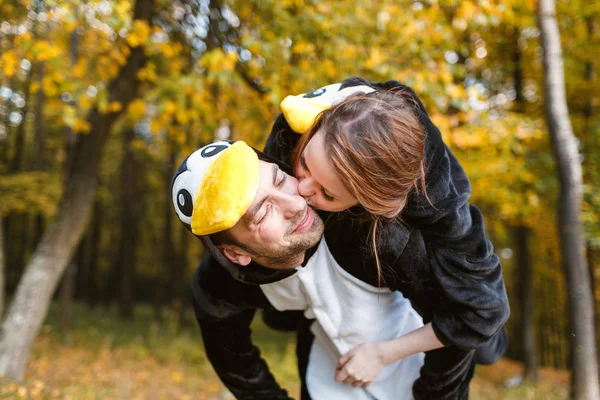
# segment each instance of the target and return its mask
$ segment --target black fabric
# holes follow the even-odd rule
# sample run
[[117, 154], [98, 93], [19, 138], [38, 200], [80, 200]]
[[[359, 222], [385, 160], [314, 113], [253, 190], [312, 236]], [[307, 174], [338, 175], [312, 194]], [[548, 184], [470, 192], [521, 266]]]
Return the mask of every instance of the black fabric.
[[[378, 249], [382, 263], [383, 285], [403, 293], [423, 318], [425, 323], [431, 322], [436, 335], [447, 347], [428, 353], [420, 377], [415, 384], [414, 394], [417, 399], [466, 399], [475, 364], [472, 350], [484, 344], [502, 328], [509, 315], [509, 307], [500, 264], [491, 244], [484, 234], [482, 215], [476, 207], [468, 203], [471, 191], [468, 179], [459, 163], [444, 143], [439, 131], [431, 121], [417, 95], [408, 87], [396, 81], [374, 83], [358, 78], [351, 78], [342, 82], [342, 88], [357, 85], [367, 85], [379, 90], [400, 88], [416, 101], [414, 109], [426, 133], [425, 154], [427, 192], [432, 204], [422, 197], [412, 193], [401, 219], [388, 222], [381, 228]], [[330, 251], [340, 266], [354, 276], [372, 285], [378, 285], [375, 259], [368, 244], [371, 224], [363, 219], [361, 207], [355, 207], [345, 212], [331, 214], [326, 218], [325, 235]], [[300, 136], [293, 132], [281, 114], [276, 120], [265, 147], [265, 152], [288, 163]]]
[[314, 336], [310, 330], [310, 325], [315, 321], [313, 320], [302, 317], [297, 332], [297, 344], [296, 348], [297, 362], [301, 386], [301, 400], [311, 400], [310, 394], [309, 394], [306, 382], [306, 376], [308, 367], [311, 348], [314, 341]]
[[270, 308], [270, 304], [258, 286], [244, 283], [234, 279], [229, 273], [210, 256], [205, 256], [194, 276], [192, 290], [194, 297], [193, 307], [200, 327], [207, 356], [216, 372], [224, 384], [238, 399], [251, 400], [259, 399], [280, 400], [287, 400], [291, 399], [285, 390], [280, 387], [270, 372], [266, 362], [261, 358], [259, 350], [252, 344], [250, 325], [257, 308]]
[[490, 365], [499, 361], [508, 352], [509, 342], [505, 326], [489, 340], [484, 344], [476, 349], [475, 358], [477, 364], [486, 365]]
[[265, 309], [262, 313], [263, 322], [269, 327], [275, 330], [283, 331], [288, 332], [297, 331], [300, 321], [303, 316], [303, 311], [291, 310], [293, 311], [281, 311], [274, 309]]
[[425, 353], [425, 366], [421, 369], [419, 379], [416, 380], [413, 386], [413, 394], [416, 400], [464, 400], [468, 399], [470, 382], [474, 374], [475, 364], [474, 356], [475, 350], [465, 351], [453, 346], [443, 348], [431, 351]]

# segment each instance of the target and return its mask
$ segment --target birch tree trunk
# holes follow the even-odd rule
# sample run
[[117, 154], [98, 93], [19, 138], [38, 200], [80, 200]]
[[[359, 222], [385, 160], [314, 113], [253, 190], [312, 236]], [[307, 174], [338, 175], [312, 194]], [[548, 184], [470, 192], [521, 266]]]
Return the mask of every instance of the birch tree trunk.
[[[49, 308], [51, 297], [77, 245], [82, 238], [94, 199], [99, 165], [109, 131], [119, 114], [118, 112], [103, 114], [95, 109], [89, 113], [88, 120], [92, 129], [77, 142], [73, 161], [69, 170], [69, 179], [62, 198], [57, 215], [44, 234], [33, 255], [17, 288], [0, 333], [0, 374], [19, 381], [23, 379], [33, 344]], [[126, 64], [109, 87], [109, 100], [121, 102], [124, 110], [135, 96], [138, 87], [136, 75], [145, 62], [144, 50], [139, 47], [133, 49]], [[134, 18], [150, 21], [154, 4], [152, 0], [136, 0]]]
[[600, 393], [592, 295], [588, 270], [586, 265], [585, 252], [580, 216], [582, 197], [582, 172], [576, 140], [569, 117], [566, 99], [562, 53], [554, 0], [538, 0], [538, 22], [540, 28], [544, 70], [545, 114], [556, 160], [561, 188], [559, 201], [558, 220], [560, 243], [568, 293], [570, 355], [572, 371], [571, 386], [571, 398], [578, 400], [600, 400]]

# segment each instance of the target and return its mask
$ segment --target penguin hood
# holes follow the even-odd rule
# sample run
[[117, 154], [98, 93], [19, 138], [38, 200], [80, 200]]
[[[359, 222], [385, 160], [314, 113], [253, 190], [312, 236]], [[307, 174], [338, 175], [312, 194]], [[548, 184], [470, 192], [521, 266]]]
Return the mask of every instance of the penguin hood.
[[291, 174], [291, 167], [249, 146], [244, 141], [218, 141], [201, 148], [189, 155], [181, 164], [173, 176], [171, 187], [171, 197], [177, 216], [187, 229], [200, 239], [208, 252], [238, 281], [258, 285], [275, 282], [286, 278], [296, 273], [295, 269], [278, 270], [264, 267], [254, 262], [244, 266], [229, 261], [216, 246], [213, 242], [210, 235], [233, 227], [244, 214], [253, 201], [258, 186], [259, 160], [275, 163], [286, 173]]

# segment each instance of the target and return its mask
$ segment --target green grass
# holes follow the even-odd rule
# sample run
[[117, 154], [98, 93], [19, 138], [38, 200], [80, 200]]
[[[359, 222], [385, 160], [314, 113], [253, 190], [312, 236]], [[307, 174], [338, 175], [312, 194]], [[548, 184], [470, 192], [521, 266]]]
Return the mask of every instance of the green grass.
[[[89, 310], [84, 304], [75, 304], [73, 311], [73, 324], [67, 341], [60, 331], [58, 308], [53, 306], [36, 342], [27, 372], [26, 382], [20, 385], [6, 381], [0, 381], [0, 399], [144, 399], [209, 399], [214, 400], [231, 398], [218, 379], [205, 355], [200, 334], [195, 321], [190, 314], [191, 327], [180, 331], [175, 313], [164, 313], [163, 322], [159, 324], [153, 318], [152, 308], [145, 306], [136, 307], [135, 320], [121, 321], [114, 310], [99, 309]], [[526, 385], [507, 390], [503, 386], [504, 380], [520, 372], [521, 365], [504, 359], [495, 366], [479, 367], [471, 388], [471, 400], [520, 400], [539, 399], [558, 400], [567, 398], [568, 375], [565, 371], [541, 370], [539, 385], [535, 388]], [[253, 322], [253, 338], [280, 384], [297, 398], [299, 389], [295, 355], [295, 334], [274, 331], [264, 326], [260, 317]]]

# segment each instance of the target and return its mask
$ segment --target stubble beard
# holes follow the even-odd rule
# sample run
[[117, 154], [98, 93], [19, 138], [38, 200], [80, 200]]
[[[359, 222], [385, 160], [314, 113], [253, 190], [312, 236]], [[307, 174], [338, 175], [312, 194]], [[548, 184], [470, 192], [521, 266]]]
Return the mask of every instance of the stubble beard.
[[[286, 234], [285, 238], [290, 242], [290, 246], [282, 249], [271, 251], [267, 254], [265, 252], [257, 251], [254, 259], [260, 264], [266, 267], [276, 269], [282, 269], [299, 267], [304, 260], [304, 256], [306, 251], [317, 244], [321, 239], [324, 229], [324, 223], [317, 213], [312, 210], [314, 213], [314, 220], [309, 230], [294, 237], [293, 231]], [[296, 228], [298, 224], [294, 223], [292, 229]]]

